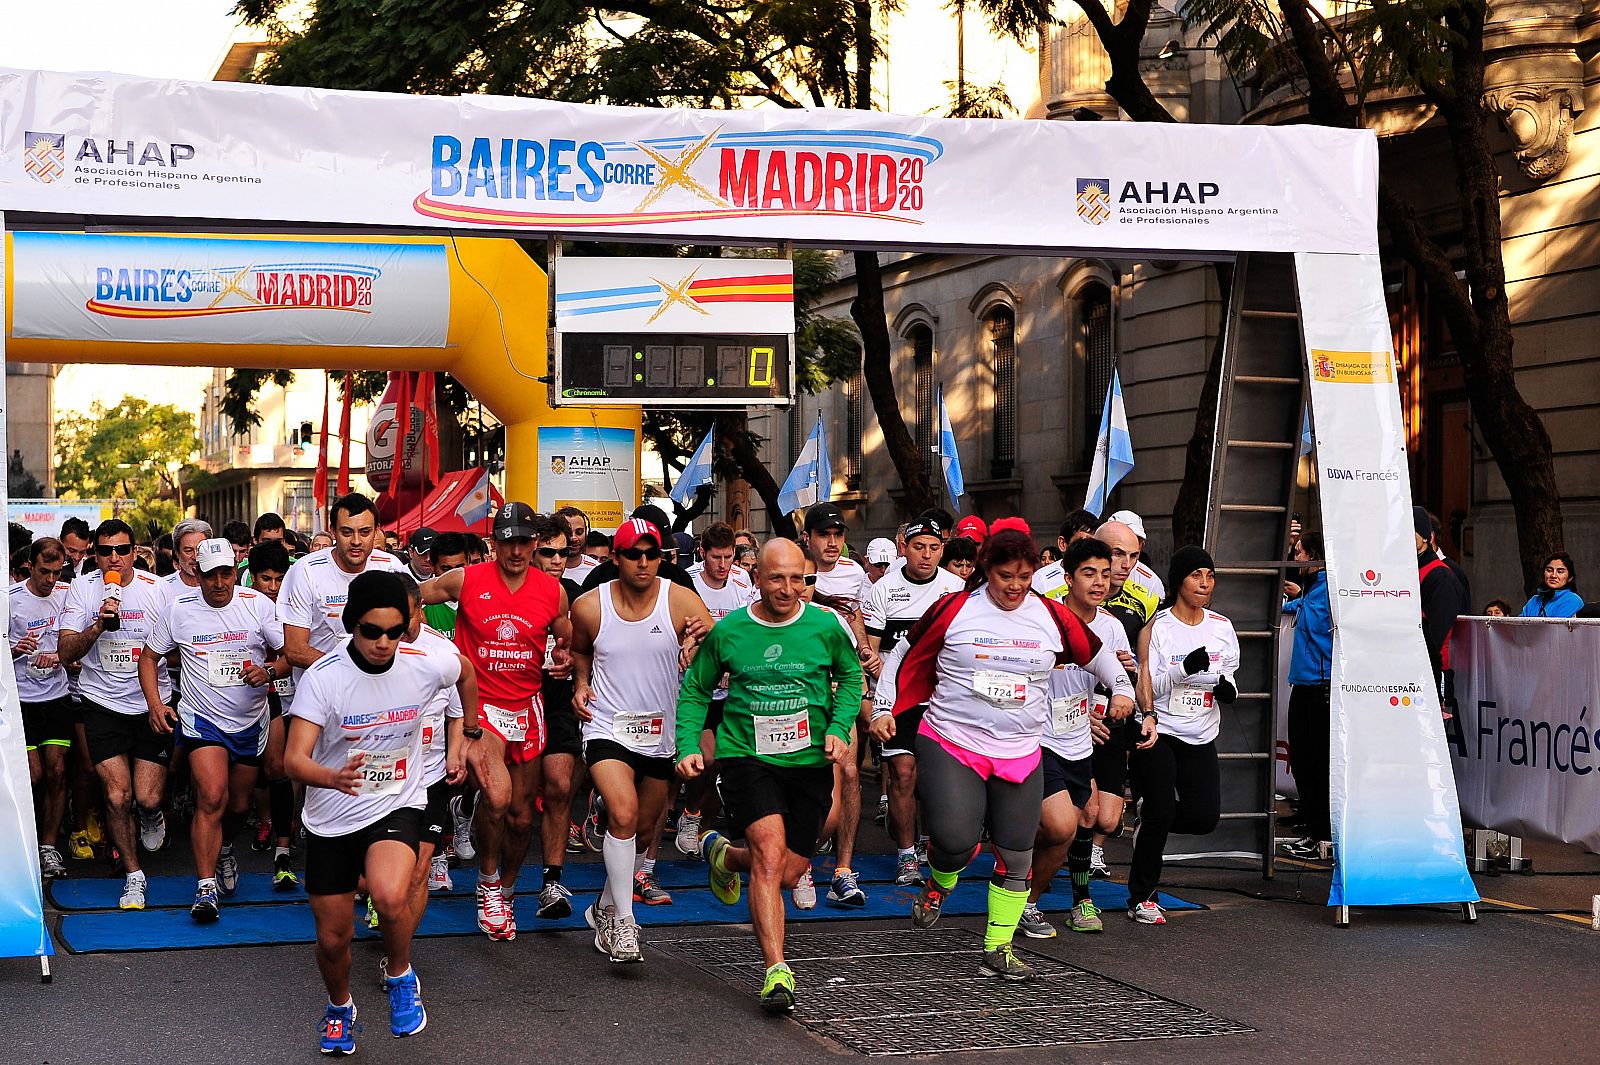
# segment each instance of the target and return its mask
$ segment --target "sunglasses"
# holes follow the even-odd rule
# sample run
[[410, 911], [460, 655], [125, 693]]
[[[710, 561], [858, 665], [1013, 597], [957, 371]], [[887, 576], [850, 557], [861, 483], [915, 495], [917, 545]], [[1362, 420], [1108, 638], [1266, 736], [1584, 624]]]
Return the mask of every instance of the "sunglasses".
[[634, 547], [623, 549], [618, 552], [624, 559], [631, 561], [648, 560], [659, 560], [663, 553], [659, 548], [646, 549]]
[[356, 626], [363, 638], [374, 641], [385, 637], [390, 640], [399, 640], [407, 630], [407, 625], [403, 624], [390, 628], [384, 628], [371, 623], [361, 622]]
[[548, 548], [542, 547], [537, 549], [537, 554], [541, 557], [547, 559], [554, 559], [558, 557], [566, 557], [571, 554], [566, 548]]
[[815, 573], [808, 573], [804, 575], [804, 583], [806, 587], [814, 587], [818, 582], [818, 575]]
[[95, 549], [96, 554], [101, 557], [109, 557], [114, 553], [119, 556], [126, 556], [131, 554], [134, 550], [133, 544], [120, 544], [118, 545], [97, 545]]

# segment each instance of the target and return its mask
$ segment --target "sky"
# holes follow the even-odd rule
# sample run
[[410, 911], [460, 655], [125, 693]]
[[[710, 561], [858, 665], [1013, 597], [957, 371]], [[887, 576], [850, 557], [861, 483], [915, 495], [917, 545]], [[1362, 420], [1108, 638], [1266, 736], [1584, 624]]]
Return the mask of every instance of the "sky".
[[234, 0], [7, 0], [4, 31], [0, 33], [0, 66], [70, 71], [107, 71], [155, 77], [209, 80], [233, 38], [236, 20], [228, 15]]

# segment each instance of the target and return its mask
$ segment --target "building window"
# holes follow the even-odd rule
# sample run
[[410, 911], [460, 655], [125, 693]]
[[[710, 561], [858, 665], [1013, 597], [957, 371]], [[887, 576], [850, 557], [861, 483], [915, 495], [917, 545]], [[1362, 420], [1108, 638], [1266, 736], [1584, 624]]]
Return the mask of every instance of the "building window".
[[1017, 428], [1017, 381], [1015, 347], [1015, 314], [1010, 308], [1001, 306], [991, 311], [985, 320], [991, 353], [993, 404], [991, 463], [991, 477], [1010, 478], [1015, 467]]
[[1085, 378], [1084, 408], [1086, 413], [1084, 446], [1085, 464], [1092, 460], [1106, 396], [1116, 365], [1111, 294], [1107, 287], [1097, 282], [1084, 287], [1079, 294], [1080, 314], [1080, 340], [1084, 358]]
[[864, 419], [864, 379], [862, 371], [858, 371], [845, 381], [844, 472], [847, 491], [859, 491], [862, 472], [862, 442]]
[[278, 512], [288, 526], [299, 532], [310, 534], [319, 527], [314, 499], [313, 480], [301, 478], [291, 478], [283, 481], [281, 498]]
[[911, 348], [913, 370], [915, 407], [914, 422], [915, 442], [924, 472], [929, 472], [930, 458], [937, 436], [935, 404], [936, 385], [934, 371], [934, 348], [932, 331], [927, 325], [919, 324], [912, 327], [905, 337]]

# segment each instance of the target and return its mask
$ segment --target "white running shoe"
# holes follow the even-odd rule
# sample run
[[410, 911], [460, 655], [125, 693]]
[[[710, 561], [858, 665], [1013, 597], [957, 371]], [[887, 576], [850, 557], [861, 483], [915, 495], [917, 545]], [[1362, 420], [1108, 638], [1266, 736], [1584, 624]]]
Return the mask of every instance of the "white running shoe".
[[164, 813], [158, 810], [153, 814], [146, 814], [141, 810], [139, 815], [140, 829], [140, 843], [147, 852], [157, 852], [164, 847], [167, 839], [166, 820]]
[[1127, 910], [1127, 915], [1129, 919], [1141, 924], [1158, 925], [1164, 925], [1166, 921], [1163, 912], [1157, 903], [1150, 900], [1146, 900]]
[[123, 910], [144, 910], [146, 902], [146, 890], [147, 884], [145, 876], [141, 874], [131, 874], [126, 877], [124, 891], [119, 900], [119, 908]]
[[676, 848], [683, 854], [692, 859], [701, 858], [699, 837], [701, 824], [700, 814], [694, 814], [684, 811], [679, 817], [675, 841]]
[[611, 943], [612, 931], [615, 919], [613, 910], [600, 907], [597, 902], [587, 908], [584, 915], [586, 923], [595, 931], [594, 944], [596, 951], [609, 956], [612, 952]]
[[476, 857], [476, 852], [471, 839], [472, 818], [463, 814], [461, 796], [450, 798], [449, 807], [453, 822], [454, 835], [452, 844], [455, 857], [462, 863], [472, 862]]
[[638, 924], [631, 918], [614, 919], [611, 924], [609, 946], [609, 959], [615, 963], [642, 963], [644, 959], [640, 947], [640, 933]]
[[429, 891], [447, 891], [453, 889], [453, 883], [450, 873], [448, 857], [442, 854], [432, 856], [428, 888]]
[[815, 908], [817, 901], [817, 895], [811, 870], [808, 869], [797, 882], [792, 891], [792, 898], [795, 906], [802, 910], [810, 910]]

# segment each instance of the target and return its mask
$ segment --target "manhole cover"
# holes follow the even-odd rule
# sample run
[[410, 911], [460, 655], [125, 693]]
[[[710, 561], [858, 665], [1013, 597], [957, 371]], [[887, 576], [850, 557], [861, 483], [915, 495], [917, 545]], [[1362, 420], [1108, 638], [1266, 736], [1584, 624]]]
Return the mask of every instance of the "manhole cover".
[[[1026, 983], [1001, 982], [977, 973], [982, 939], [966, 929], [902, 930], [794, 934], [786, 937], [785, 951], [798, 979], [799, 1004], [793, 1019], [817, 1033], [864, 1055], [887, 1056], [1238, 1034], [1254, 1031], [1249, 1027], [1043, 955], [1021, 950], [1040, 977]], [[758, 989], [764, 973], [755, 936], [726, 936], [658, 941], [651, 947], [746, 989]]]

